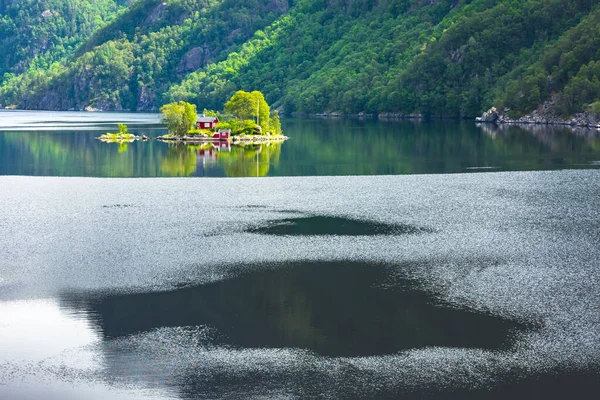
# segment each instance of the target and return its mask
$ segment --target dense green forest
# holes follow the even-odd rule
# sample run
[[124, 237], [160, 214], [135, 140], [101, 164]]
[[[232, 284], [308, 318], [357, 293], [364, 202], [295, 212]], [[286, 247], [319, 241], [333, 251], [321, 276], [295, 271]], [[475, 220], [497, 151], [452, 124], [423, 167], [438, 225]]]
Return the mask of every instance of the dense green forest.
[[30, 0], [17, 2], [0, 0], [0, 49], [6, 56], [0, 63], [0, 103], [21, 108], [62, 109], [151, 110], [167, 102], [183, 100], [195, 103], [199, 109], [219, 108], [236, 90], [261, 90], [270, 104], [287, 112], [390, 113], [475, 117], [492, 106], [509, 109], [514, 116], [530, 112], [546, 102], [556, 114], [565, 116], [585, 110], [600, 110], [600, 2], [593, 0], [169, 0], [100, 1]]

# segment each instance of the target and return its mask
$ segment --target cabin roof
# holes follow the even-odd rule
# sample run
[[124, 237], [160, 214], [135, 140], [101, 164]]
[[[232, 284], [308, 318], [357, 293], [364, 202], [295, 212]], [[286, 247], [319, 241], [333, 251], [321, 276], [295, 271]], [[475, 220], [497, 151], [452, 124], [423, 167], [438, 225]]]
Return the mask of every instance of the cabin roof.
[[197, 122], [213, 122], [218, 119], [216, 116], [201, 116], [197, 117]]

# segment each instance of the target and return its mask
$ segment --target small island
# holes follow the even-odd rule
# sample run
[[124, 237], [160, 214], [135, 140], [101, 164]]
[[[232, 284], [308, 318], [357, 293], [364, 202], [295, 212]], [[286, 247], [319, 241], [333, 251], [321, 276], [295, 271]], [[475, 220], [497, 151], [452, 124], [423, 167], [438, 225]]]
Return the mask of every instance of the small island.
[[148, 137], [144, 135], [139, 136], [128, 132], [128, 127], [124, 124], [118, 124], [119, 132], [117, 133], [106, 133], [96, 138], [104, 142], [111, 143], [124, 143], [129, 142], [129, 143], [133, 142], [137, 140], [148, 140]]
[[195, 105], [182, 101], [167, 104], [161, 107], [162, 121], [167, 124], [168, 134], [158, 137], [157, 140], [168, 141], [195, 142], [227, 141], [236, 144], [255, 144], [285, 140], [289, 139], [282, 134], [279, 116], [276, 110], [271, 113], [270, 108], [263, 95], [260, 91], [247, 92], [240, 90], [234, 94], [224, 107], [224, 113], [205, 109], [201, 115], [197, 115]]

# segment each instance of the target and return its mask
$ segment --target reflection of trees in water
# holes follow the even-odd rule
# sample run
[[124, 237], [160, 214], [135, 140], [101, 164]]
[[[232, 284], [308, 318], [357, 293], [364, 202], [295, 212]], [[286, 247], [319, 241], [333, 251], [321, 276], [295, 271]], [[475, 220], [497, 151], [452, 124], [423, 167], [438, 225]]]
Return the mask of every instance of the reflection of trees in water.
[[593, 165], [600, 158], [600, 134], [594, 130], [572, 129], [568, 127], [528, 126], [512, 126], [476, 125], [467, 121], [399, 122], [344, 120], [322, 121], [291, 119], [286, 122], [286, 133], [294, 138], [286, 144], [283, 163], [279, 163], [282, 143], [275, 143], [215, 149], [211, 143], [175, 146], [156, 141], [136, 142], [123, 145], [116, 143], [103, 143], [95, 139], [97, 132], [55, 131], [0, 132], [0, 174], [17, 175], [89, 176], [111, 177], [208, 175], [238, 177], [276, 175], [292, 176], [461, 172], [470, 167], [492, 166], [500, 169], [519, 170], [545, 169], [581, 165]]
[[558, 168], [584, 163], [590, 160], [597, 160], [600, 147], [600, 135], [581, 135], [563, 128], [555, 131], [545, 125], [534, 133], [525, 131], [517, 127], [509, 127], [507, 134], [488, 130], [483, 134], [482, 129], [470, 121], [383, 121], [342, 119], [322, 120], [304, 120], [291, 118], [285, 121], [284, 130], [293, 140], [284, 154], [285, 159], [277, 173], [283, 175], [353, 175], [463, 172], [470, 167], [495, 167], [499, 169], [520, 170]]
[[5, 174], [70, 176], [74, 175], [113, 177], [156, 176], [191, 176], [198, 172], [199, 168], [224, 169], [227, 176], [267, 176], [271, 164], [279, 163], [281, 143], [252, 146], [234, 146], [230, 149], [224, 148], [220, 150], [214, 147], [212, 143], [194, 144], [166, 144], [155, 141], [130, 143], [103, 143], [95, 139], [96, 133], [64, 132], [1, 132], [0, 137], [0, 173]]
[[278, 165], [282, 142], [271, 143], [256, 145], [237, 146], [232, 146], [230, 153], [222, 153], [220, 163], [224, 168], [226, 175], [232, 177], [246, 177], [250, 176], [263, 177], [268, 174], [271, 165]]
[[[0, 137], [0, 158], [6, 161], [6, 166], [10, 166], [10, 170], [1, 172], [11, 174], [68, 176], [73, 175], [119, 177], [127, 177], [136, 176], [136, 172], [147, 160], [139, 152], [130, 152], [128, 143], [102, 143], [95, 139], [96, 133], [83, 132], [1, 132]], [[145, 148], [150, 154], [152, 150], [152, 143], [145, 143]]]
[[176, 143], [178, 144], [169, 144], [169, 147], [166, 153], [161, 157], [160, 170], [163, 175], [172, 176], [191, 176], [196, 170], [196, 165], [197, 159], [195, 146], [187, 146], [184, 144]]
[[[435, 301], [432, 294], [421, 290], [409, 280], [395, 279], [393, 287], [383, 287], [380, 283], [389, 281], [388, 265], [346, 261], [333, 262], [298, 262], [274, 264], [267, 270], [252, 264], [240, 265], [240, 269], [252, 271], [230, 279], [168, 291], [106, 296], [88, 301], [84, 298], [65, 299], [64, 305], [85, 310], [96, 317], [95, 321], [104, 338], [111, 339], [152, 331], [158, 328], [192, 327], [196, 326], [216, 328], [216, 334], [202, 338], [205, 345], [226, 345], [241, 348], [298, 348], [311, 350], [323, 355], [334, 357], [367, 356], [396, 353], [403, 350], [436, 346], [499, 349], [509, 347], [513, 341], [510, 333], [519, 330], [537, 328], [537, 323], [526, 324], [466, 309], [453, 309]], [[411, 268], [409, 262], [402, 267]]]
[[191, 144], [176, 143], [170, 144], [168, 150], [161, 159], [160, 168], [163, 175], [172, 176], [189, 176], [195, 173], [199, 165], [203, 168], [212, 165], [223, 167], [226, 176], [235, 177], [246, 177], [257, 176], [262, 177], [268, 174], [271, 165], [277, 165], [279, 161], [281, 143], [272, 143], [256, 145], [234, 146], [227, 148], [219, 148], [211, 143], [189, 145]]

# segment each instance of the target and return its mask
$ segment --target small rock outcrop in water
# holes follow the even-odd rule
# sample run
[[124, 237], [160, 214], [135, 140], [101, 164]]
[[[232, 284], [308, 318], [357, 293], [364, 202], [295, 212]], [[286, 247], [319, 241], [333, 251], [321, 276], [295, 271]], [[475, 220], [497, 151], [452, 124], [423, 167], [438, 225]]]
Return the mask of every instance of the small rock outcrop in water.
[[476, 118], [477, 123], [478, 122], [488, 122], [495, 123], [499, 121], [500, 116], [495, 107], [492, 107], [487, 111], [483, 113], [481, 117]]
[[140, 136], [128, 133], [107, 133], [95, 138], [101, 141], [109, 143], [124, 143], [128, 142], [131, 143], [138, 140], [146, 141], [150, 139], [145, 135]]
[[545, 103], [536, 110], [515, 120], [507, 116], [508, 108], [502, 114], [494, 107], [483, 113], [481, 117], [476, 118], [477, 122], [485, 123], [506, 124], [528, 124], [551, 125], [565, 125], [600, 129], [600, 115], [585, 111], [566, 118], [556, 115], [552, 110], [552, 105], [549, 103]]

